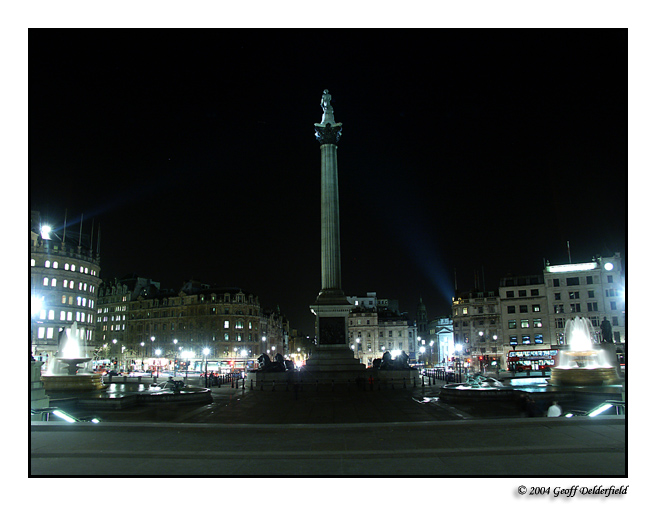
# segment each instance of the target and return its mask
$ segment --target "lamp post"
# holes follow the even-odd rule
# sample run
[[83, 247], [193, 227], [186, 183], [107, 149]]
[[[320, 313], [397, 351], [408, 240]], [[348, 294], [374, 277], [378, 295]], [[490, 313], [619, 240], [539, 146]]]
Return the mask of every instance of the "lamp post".
[[[161, 351], [160, 349], [156, 349], [155, 352], [155, 354], [157, 358], [157, 363], [160, 363], [159, 362], [159, 357], [161, 353]], [[159, 377], [159, 371], [160, 365], [158, 364], [156, 366], [156, 373], [157, 373], [156, 377]]]
[[155, 337], [153, 336], [152, 335], [150, 339], [151, 341], [151, 358], [154, 354], [154, 345]]
[[263, 344], [262, 349], [262, 353], [264, 354], [265, 352], [266, 347], [267, 349], [266, 342], [267, 340], [266, 336], [263, 336], [262, 339]]
[[432, 339], [429, 344], [430, 346], [430, 362], [433, 367], [433, 346], [434, 342]]
[[176, 346], [178, 342], [177, 338], [173, 340], [174, 348], [174, 376], [176, 372], [177, 358], [177, 354], [178, 352]]
[[208, 385], [208, 359], [207, 357], [210, 351], [207, 347], [203, 349], [203, 353], [205, 357], [205, 386], [207, 389]]
[[455, 350], [457, 353], [457, 363], [459, 380], [457, 381], [461, 382], [462, 381], [461, 368], [461, 353], [463, 349], [462, 343], [461, 345], [460, 343], [455, 345]]
[[140, 345], [142, 349], [142, 353], [141, 370], [143, 373], [144, 369], [144, 349], [145, 343], [142, 341], [140, 344]]

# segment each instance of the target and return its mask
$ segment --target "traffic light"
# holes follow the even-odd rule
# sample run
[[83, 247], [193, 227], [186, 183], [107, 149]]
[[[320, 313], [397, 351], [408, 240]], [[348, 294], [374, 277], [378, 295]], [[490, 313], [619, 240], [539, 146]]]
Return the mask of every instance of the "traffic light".
[[479, 356], [479, 360], [482, 361], [483, 361], [484, 357], [483, 356]]

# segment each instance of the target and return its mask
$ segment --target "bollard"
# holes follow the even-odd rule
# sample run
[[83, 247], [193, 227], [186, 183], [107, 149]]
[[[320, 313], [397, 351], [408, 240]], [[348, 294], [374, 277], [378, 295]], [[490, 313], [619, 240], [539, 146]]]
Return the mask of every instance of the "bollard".
[[245, 379], [243, 379], [242, 388], [243, 393], [245, 390]]
[[436, 385], [436, 379], [434, 375], [433, 380], [433, 385]]
[[275, 381], [272, 381], [272, 391], [275, 391]]
[[250, 390], [253, 390], [253, 379], [251, 379], [250, 384]]
[[414, 376], [413, 381], [413, 386], [414, 388], [417, 387], [416, 384], [416, 379]]
[[403, 389], [406, 389], [406, 380], [404, 377], [403, 382]]

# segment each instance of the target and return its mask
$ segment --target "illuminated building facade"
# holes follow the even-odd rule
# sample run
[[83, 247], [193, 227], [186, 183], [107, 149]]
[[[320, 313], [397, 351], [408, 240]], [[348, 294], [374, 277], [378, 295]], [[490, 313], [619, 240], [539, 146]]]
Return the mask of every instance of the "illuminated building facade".
[[490, 367], [497, 362], [503, 370], [507, 368], [508, 353], [519, 351], [540, 352], [568, 347], [564, 333], [567, 320], [577, 316], [590, 319], [597, 334], [596, 341], [601, 341], [601, 326], [606, 319], [611, 327], [611, 338], [620, 354], [625, 351], [625, 279], [620, 254], [609, 257], [594, 257], [591, 262], [559, 265], [547, 265], [541, 275], [504, 277], [501, 281], [498, 294], [491, 292], [474, 292], [459, 294], [453, 301], [454, 340], [456, 348], [461, 347], [460, 356], [477, 371], [484, 366]]
[[594, 257], [591, 262], [575, 264], [555, 265], [546, 265], [544, 272], [548, 310], [553, 340], [558, 345], [566, 345], [564, 333], [566, 319], [577, 316], [589, 318], [598, 333], [598, 341], [600, 341], [600, 328], [605, 318], [611, 323], [613, 342], [622, 347], [625, 343], [625, 277], [620, 254], [609, 257]]
[[430, 321], [428, 325], [430, 342], [434, 343], [432, 352], [435, 364], [444, 366], [454, 354], [454, 331], [452, 318], [448, 316], [441, 316]]
[[455, 353], [464, 363], [478, 369], [485, 364], [490, 364], [502, 354], [500, 341], [501, 329], [500, 301], [494, 291], [474, 291], [460, 293], [453, 299], [452, 313]]
[[82, 234], [82, 220], [80, 220], [79, 232], [72, 230], [66, 231], [66, 224], [59, 226], [43, 223], [39, 212], [33, 211], [31, 217], [30, 240], [31, 339], [32, 355], [45, 361], [57, 351], [59, 334], [62, 329], [69, 328], [76, 322], [78, 331], [78, 337], [89, 354], [95, 343], [96, 303], [100, 281], [100, 259], [98, 249], [94, 252], [92, 247], [93, 227], [89, 236]]
[[257, 296], [248, 294], [237, 288], [214, 288], [189, 281], [179, 292], [161, 291], [155, 294], [140, 295], [134, 300], [128, 302], [125, 341], [120, 343], [123, 363], [128, 369], [133, 364], [139, 365], [139, 359], [158, 357], [166, 358], [171, 361], [186, 359], [203, 359], [203, 349], [209, 348], [208, 357], [214, 359], [255, 358], [261, 353], [261, 313]]
[[347, 297], [348, 301], [354, 305], [348, 319], [348, 339], [350, 348], [354, 351], [354, 355], [364, 365], [371, 366], [375, 358], [379, 360], [386, 351], [390, 351], [393, 356], [402, 351], [406, 352], [411, 360], [416, 361], [418, 357], [418, 339], [417, 326], [408, 320], [406, 315], [389, 309], [391, 300], [393, 308], [398, 308], [397, 300], [378, 299], [375, 292], [368, 292], [366, 297]]

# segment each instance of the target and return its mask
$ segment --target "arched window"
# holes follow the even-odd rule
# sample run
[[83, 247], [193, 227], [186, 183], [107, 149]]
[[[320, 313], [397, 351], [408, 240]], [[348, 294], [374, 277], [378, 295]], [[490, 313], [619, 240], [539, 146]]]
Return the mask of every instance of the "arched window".
[[43, 284], [44, 286], [48, 286], [49, 282], [49, 281], [48, 277], [44, 277], [43, 280]]

